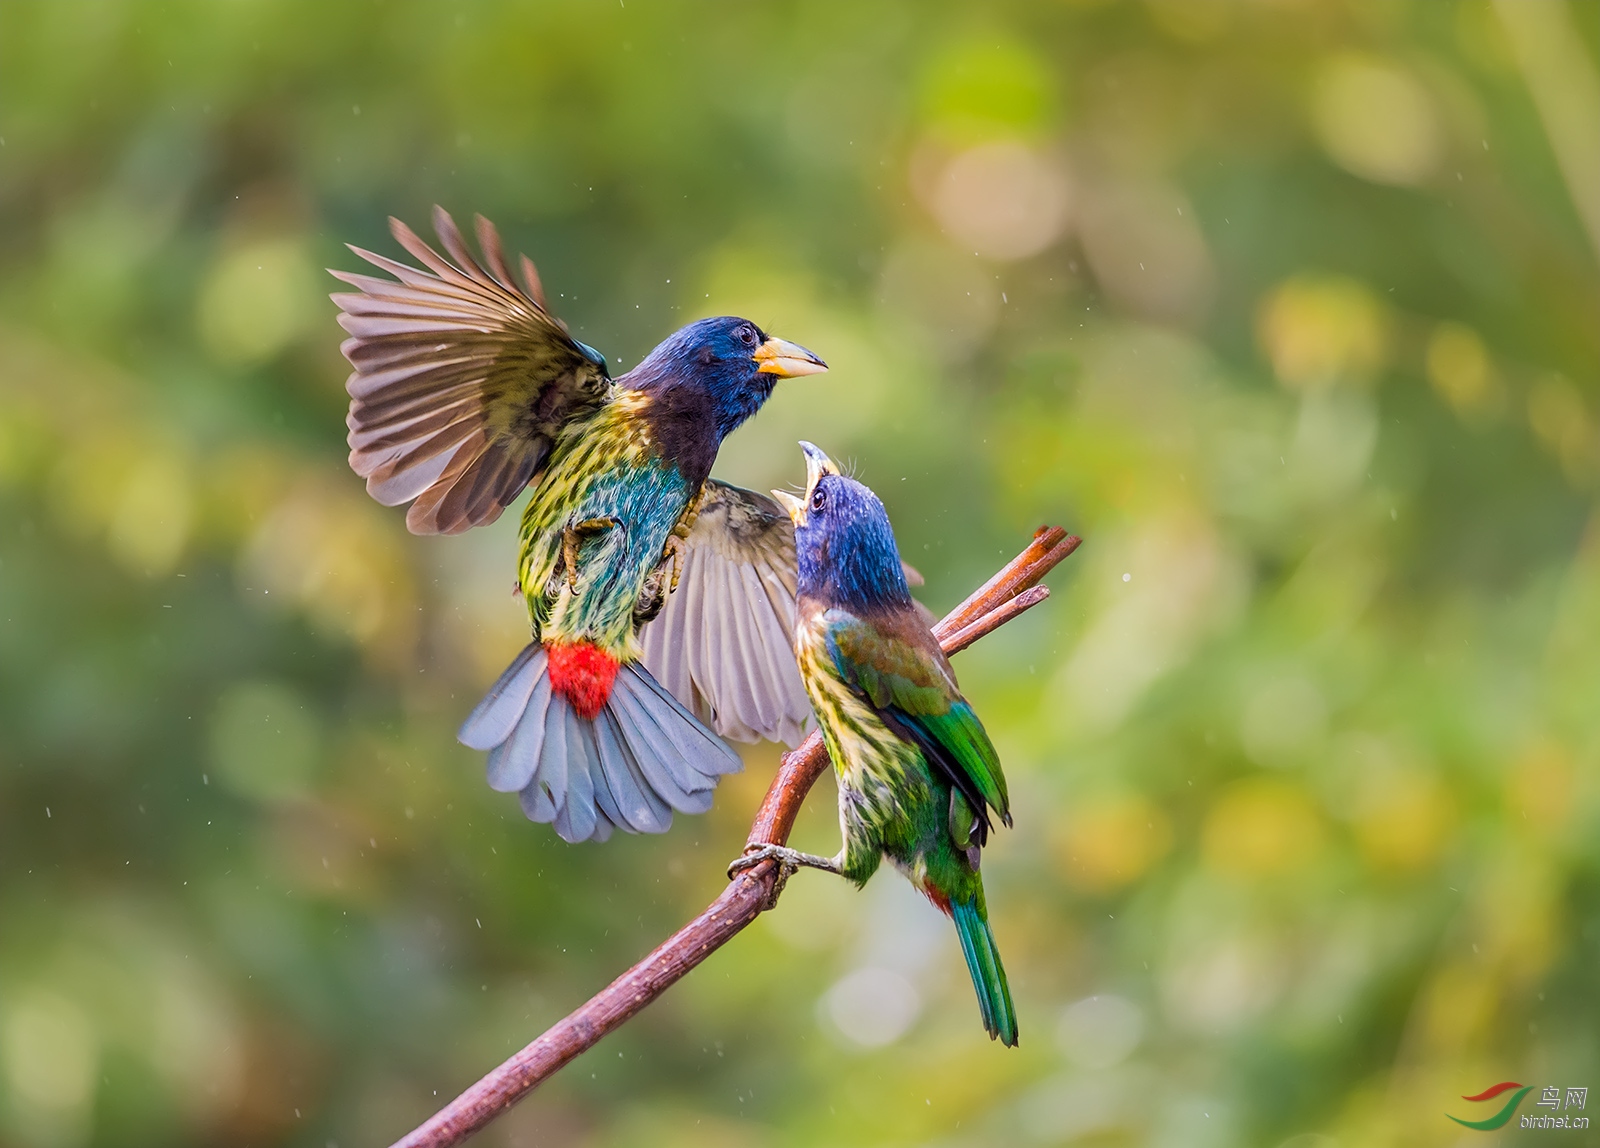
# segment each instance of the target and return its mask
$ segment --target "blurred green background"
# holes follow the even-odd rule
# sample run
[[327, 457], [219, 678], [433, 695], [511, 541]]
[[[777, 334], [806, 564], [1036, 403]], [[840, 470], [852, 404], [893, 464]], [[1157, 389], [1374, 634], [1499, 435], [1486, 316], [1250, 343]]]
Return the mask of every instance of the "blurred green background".
[[[383, 1145], [609, 980], [717, 892], [777, 757], [759, 746], [710, 812], [658, 837], [571, 848], [484, 786], [482, 757], [454, 744], [454, 728], [526, 635], [513, 584], [515, 516], [462, 538], [411, 538], [345, 468], [343, 365], [324, 266], [359, 268], [344, 241], [394, 254], [384, 217], [483, 212], [532, 257], [573, 331], [628, 367], [681, 321], [735, 311], [822, 353], [832, 373], [788, 385], [723, 451], [719, 474], [759, 489], [800, 479], [799, 436], [852, 460], [884, 497], [934, 610], [945, 611], [1049, 520], [1085, 536], [1046, 604], [957, 660], [1006, 762], [1018, 815], [986, 862], [996, 932], [1019, 1000], [1024, 1045], [1013, 1054], [985, 1041], [952, 931], [889, 871], [860, 893], [817, 873], [797, 876], [781, 905], [656, 1005], [483, 1134], [486, 1145], [1132, 1145], [1320, 1148], [1496, 1142], [1446, 1120], [1489, 1115], [1459, 1098], [1498, 1081], [1600, 1088], [1600, 263], [1600, 9], [1591, 4], [1279, 0], [1010, 3], [387, 2], [0, 2], [0, 1145], [21, 1147]], [[838, 833], [825, 782], [796, 841], [831, 853]], [[1516, 1132], [1503, 1139], [1600, 1143], [1600, 1133]]]

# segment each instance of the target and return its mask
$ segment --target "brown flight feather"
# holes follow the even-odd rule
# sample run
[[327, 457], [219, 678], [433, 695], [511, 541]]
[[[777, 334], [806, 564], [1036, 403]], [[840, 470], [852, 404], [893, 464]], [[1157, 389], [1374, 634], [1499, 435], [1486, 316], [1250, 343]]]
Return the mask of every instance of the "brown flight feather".
[[432, 221], [444, 253], [434, 250], [398, 219], [390, 219], [392, 236], [422, 267], [411, 266], [354, 246], [350, 250], [394, 279], [335, 270], [331, 273], [356, 291], [333, 294], [347, 338], [341, 349], [354, 369], [348, 380], [350, 464], [375, 498], [389, 506], [413, 500], [406, 523], [414, 533], [453, 533], [493, 521], [540, 471], [563, 425], [594, 410], [607, 396], [610, 381], [547, 309], [541, 282], [530, 260], [520, 257], [524, 290], [513, 278], [495, 227], [480, 215], [474, 223], [482, 260], [474, 256], [449, 214], [435, 207]]

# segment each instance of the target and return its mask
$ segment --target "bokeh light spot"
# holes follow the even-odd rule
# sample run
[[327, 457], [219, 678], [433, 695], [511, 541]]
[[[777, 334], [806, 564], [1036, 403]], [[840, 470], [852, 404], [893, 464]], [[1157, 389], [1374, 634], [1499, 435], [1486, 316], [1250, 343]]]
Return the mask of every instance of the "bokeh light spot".
[[1580, 488], [1587, 488], [1600, 474], [1600, 446], [1594, 422], [1582, 395], [1570, 380], [1558, 373], [1541, 377], [1530, 390], [1527, 399], [1528, 421], [1536, 436], [1557, 459], [1569, 483]]
[[920, 1014], [922, 1003], [918, 990], [899, 972], [887, 968], [866, 967], [847, 974], [831, 987], [821, 1001], [825, 1015], [835, 1029], [852, 1043], [867, 1048], [881, 1047], [893, 1043], [906, 1033]]
[[1342, 381], [1364, 382], [1376, 376], [1388, 362], [1389, 320], [1377, 299], [1365, 285], [1349, 277], [1302, 274], [1285, 281], [1266, 297], [1257, 314], [1257, 335], [1279, 381], [1292, 390], [1309, 391], [1324, 389]]
[[11, 1102], [8, 1121], [30, 1142], [55, 1148], [71, 1148], [86, 1141], [90, 1130], [90, 1109], [97, 1081], [100, 1045], [90, 1016], [74, 1001], [42, 986], [17, 991], [0, 1005], [0, 1053]]
[[1215, 803], [1206, 817], [1202, 837], [1202, 853], [1208, 865], [1221, 872], [1247, 877], [1280, 873], [1304, 865], [1320, 850], [1323, 836], [1321, 819], [1308, 796], [1297, 787], [1271, 779], [1259, 778], [1237, 783]]
[[1216, 1034], [1232, 1032], [1264, 1012], [1283, 989], [1286, 971], [1282, 951], [1266, 938], [1248, 933], [1230, 934], [1213, 928], [1209, 931], [1219, 934], [1176, 951], [1161, 983], [1165, 1007], [1176, 1022], [1195, 1031]]
[[1571, 752], [1559, 742], [1540, 739], [1518, 756], [1506, 780], [1505, 801], [1509, 813], [1525, 822], [1529, 832], [1537, 836], [1559, 828], [1573, 817], [1577, 771]]
[[1340, 54], [1324, 64], [1315, 82], [1311, 114], [1317, 137], [1332, 159], [1351, 173], [1374, 182], [1401, 185], [1418, 184], [1436, 168], [1442, 147], [1441, 128], [1429, 93], [1409, 71], [1392, 62], [1361, 54]]
[[278, 237], [253, 241], [225, 252], [216, 263], [201, 290], [198, 314], [199, 331], [205, 346], [223, 363], [246, 365], [266, 360], [287, 346], [316, 317], [312, 305], [318, 297], [314, 271], [298, 240]]
[[1214, 272], [1210, 252], [1193, 206], [1176, 187], [1157, 181], [1133, 181], [1086, 187], [1078, 230], [1095, 277], [1107, 294], [1134, 313], [1159, 320], [1194, 320], [1202, 314], [1213, 292]]
[[1090, 891], [1099, 892], [1120, 888], [1139, 878], [1171, 848], [1172, 834], [1169, 817], [1141, 794], [1129, 793], [1090, 798], [1075, 804], [1065, 822], [1065, 830], [1055, 847], [1064, 864], [1071, 883]]
[[1057, 1044], [1072, 1063], [1084, 1068], [1103, 1069], [1122, 1063], [1139, 1045], [1145, 1033], [1145, 1017], [1139, 1006], [1117, 994], [1097, 994], [1077, 1001], [1063, 1010], [1056, 1031]]
[[1378, 871], [1410, 871], [1424, 868], [1435, 861], [1446, 844], [1455, 822], [1455, 803], [1434, 772], [1413, 766], [1371, 769], [1359, 779], [1354, 827], [1364, 858]]
[[1320, 739], [1326, 728], [1327, 708], [1323, 695], [1314, 682], [1302, 674], [1285, 673], [1265, 682], [1251, 696], [1244, 707], [1240, 727], [1241, 742], [1248, 757], [1261, 765], [1283, 765]]
[[958, 246], [995, 260], [1015, 260], [1038, 254], [1058, 239], [1066, 223], [1069, 190], [1064, 175], [1047, 158], [1016, 140], [982, 144], [956, 155], [945, 166], [932, 193], [932, 211]]
[[258, 604], [302, 608], [320, 631], [344, 636], [371, 649], [403, 658], [409, 654], [415, 637], [415, 612], [409, 609], [412, 584], [390, 522], [356, 490], [331, 488], [310, 480], [289, 492], [269, 513], [240, 555], [240, 574], [247, 596]]
[[114, 507], [107, 537], [112, 554], [129, 570], [153, 576], [165, 575], [176, 565], [188, 540], [193, 516], [193, 501], [188, 467], [174, 452], [152, 453], [141, 458], [112, 495]]
[[1445, 322], [1438, 325], [1430, 336], [1426, 353], [1426, 367], [1429, 380], [1435, 390], [1459, 415], [1472, 416], [1487, 412], [1498, 397], [1498, 386], [1489, 352], [1477, 332], [1463, 323]]

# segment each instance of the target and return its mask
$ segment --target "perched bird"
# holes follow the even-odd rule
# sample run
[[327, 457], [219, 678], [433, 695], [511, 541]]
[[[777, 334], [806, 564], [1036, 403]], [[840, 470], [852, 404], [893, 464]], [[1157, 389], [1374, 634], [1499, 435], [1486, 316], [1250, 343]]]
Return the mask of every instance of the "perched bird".
[[973, 709], [960, 693], [952, 668], [909, 591], [887, 512], [872, 490], [844, 474], [818, 447], [802, 442], [809, 472], [804, 499], [774, 490], [795, 523], [799, 578], [795, 647], [801, 673], [837, 774], [843, 848], [830, 860], [772, 844], [755, 846], [730, 867], [730, 873], [773, 857], [788, 871], [801, 864], [837, 873], [862, 886], [886, 857], [955, 924], [987, 1032], [1010, 1047], [1017, 1043], [1017, 1023], [1008, 984], [988, 921], [979, 861], [994, 816], [1011, 825], [1005, 781], [995, 749]]
[[357, 292], [334, 294], [347, 338], [350, 464], [381, 504], [411, 503], [406, 521], [413, 533], [454, 533], [493, 521], [530, 482], [537, 485], [522, 517], [518, 589], [526, 600], [533, 638], [460, 729], [463, 743], [487, 751], [490, 786], [520, 795], [523, 810], [570, 841], [607, 838], [613, 830], [664, 832], [674, 811], [704, 812], [721, 775], [739, 769], [740, 757], [693, 715], [728, 737], [797, 741], [810, 713], [791, 648], [795, 585], [792, 524], [771, 499], [707, 478], [722, 441], [763, 405], [778, 379], [826, 371], [820, 358], [737, 317], [707, 318], [682, 328], [615, 381], [600, 353], [573, 338], [548, 309], [537, 271], [523, 256], [521, 285], [513, 279], [493, 225], [477, 217], [480, 265], [445, 211], [434, 209], [442, 256], [396, 219], [391, 233], [425, 270], [354, 247], [354, 252], [395, 279], [333, 271]]

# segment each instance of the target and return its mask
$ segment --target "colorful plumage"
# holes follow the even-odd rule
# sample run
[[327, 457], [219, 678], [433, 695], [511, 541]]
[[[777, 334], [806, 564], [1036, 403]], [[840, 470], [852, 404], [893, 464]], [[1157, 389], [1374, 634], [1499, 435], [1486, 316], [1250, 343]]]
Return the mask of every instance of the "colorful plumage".
[[804, 499], [775, 491], [795, 522], [799, 578], [796, 651], [802, 675], [837, 774], [843, 849], [831, 860], [772, 845], [758, 846], [733, 864], [736, 870], [772, 856], [785, 866], [805, 865], [826, 869], [863, 885], [886, 857], [955, 924], [988, 1033], [1010, 1047], [1017, 1043], [1017, 1022], [1007, 982], [988, 921], [978, 861], [994, 816], [1011, 824], [1005, 780], [994, 748], [977, 716], [958, 689], [952, 669], [909, 591], [886, 510], [870, 489], [843, 474], [819, 449], [802, 442], [809, 471]]
[[524, 256], [521, 287], [513, 279], [492, 224], [476, 219], [483, 264], [474, 258], [448, 214], [434, 209], [443, 257], [395, 219], [390, 230], [426, 271], [351, 248], [398, 281], [334, 271], [358, 292], [335, 295], [350, 363], [350, 465], [385, 506], [412, 501], [406, 523], [414, 533], [454, 533], [495, 520], [530, 481], [536, 485], [522, 518], [518, 585], [527, 602], [533, 639], [462, 726], [461, 741], [489, 752], [488, 777], [494, 789], [520, 793], [524, 811], [571, 841], [606, 838], [613, 829], [660, 833], [675, 811], [704, 812], [720, 775], [738, 770], [741, 759], [694, 715], [727, 737], [798, 740], [810, 712], [789, 645], [796, 590], [792, 524], [770, 499], [708, 478], [721, 441], [761, 407], [778, 379], [826, 370], [818, 357], [734, 317], [707, 318], [675, 332], [634, 369], [613, 382], [601, 354], [574, 339], [548, 310], [536, 270]]

